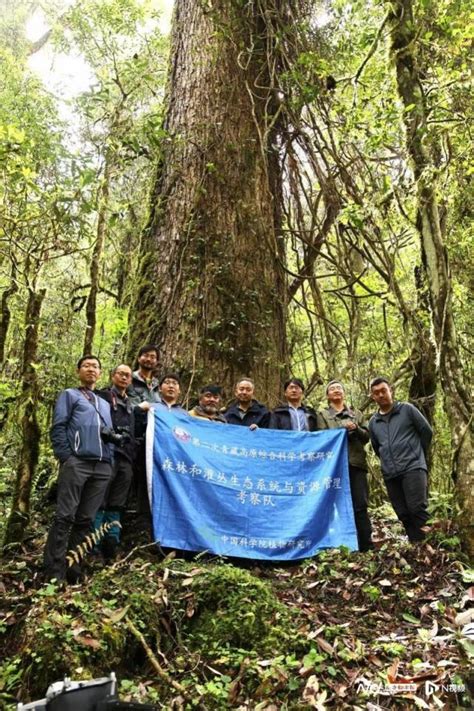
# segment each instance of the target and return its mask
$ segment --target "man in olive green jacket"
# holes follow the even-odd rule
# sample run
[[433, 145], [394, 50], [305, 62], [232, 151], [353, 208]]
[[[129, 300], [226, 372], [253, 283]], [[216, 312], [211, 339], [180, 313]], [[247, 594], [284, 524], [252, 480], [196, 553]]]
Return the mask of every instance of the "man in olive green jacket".
[[326, 391], [329, 407], [322, 410], [317, 414], [317, 422], [318, 430], [337, 428], [346, 428], [348, 432], [348, 444], [349, 474], [354, 515], [358, 539], [359, 550], [366, 552], [374, 547], [371, 539], [372, 529], [367, 509], [368, 501], [367, 460], [364, 446], [369, 442], [370, 437], [368, 429], [361, 412], [353, 409], [345, 403], [345, 395], [343, 386], [338, 380], [331, 380], [327, 386]]

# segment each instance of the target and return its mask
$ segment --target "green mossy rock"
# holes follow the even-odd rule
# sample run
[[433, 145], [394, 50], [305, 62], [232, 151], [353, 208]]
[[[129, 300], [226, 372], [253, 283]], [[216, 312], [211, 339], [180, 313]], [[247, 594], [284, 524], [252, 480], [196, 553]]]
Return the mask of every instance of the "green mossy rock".
[[128, 570], [107, 569], [97, 573], [85, 586], [68, 588], [62, 591], [51, 582], [38, 591], [24, 625], [18, 652], [23, 659], [22, 698], [27, 694], [32, 698], [42, 696], [50, 683], [59, 680], [66, 674], [75, 679], [86, 679], [106, 675], [113, 669], [118, 674], [135, 668], [144, 661], [144, 654], [139, 642], [131, 633], [126, 624], [127, 617], [152, 641], [154, 647], [159, 640], [160, 618], [164, 605], [160, 592], [163, 588], [163, 567], [136, 560]]
[[267, 653], [282, 647], [292, 629], [290, 612], [277, 598], [268, 582], [257, 578], [249, 572], [229, 565], [216, 565], [194, 578], [192, 587], [194, 594], [195, 613], [190, 619], [184, 633], [192, 649], [198, 649], [204, 645], [208, 646], [211, 639], [215, 648], [230, 647], [253, 650], [259, 653]]
[[205, 652], [212, 658], [221, 655], [224, 650], [249, 650], [253, 653], [274, 654], [284, 650], [294, 627], [291, 613], [277, 598], [268, 583], [249, 572], [223, 563], [208, 563], [198, 568], [195, 563], [174, 560], [157, 563], [136, 558], [125, 566], [107, 568], [93, 575], [87, 584], [62, 590], [51, 582], [38, 590], [24, 624], [15, 654], [22, 658], [21, 699], [42, 697], [49, 684], [67, 675], [77, 680], [95, 678], [115, 671], [119, 679], [147, 673], [149, 665], [143, 646], [127, 625], [128, 619], [141, 632], [154, 653], [164, 653], [170, 661], [180, 650], [183, 644], [192, 654]]

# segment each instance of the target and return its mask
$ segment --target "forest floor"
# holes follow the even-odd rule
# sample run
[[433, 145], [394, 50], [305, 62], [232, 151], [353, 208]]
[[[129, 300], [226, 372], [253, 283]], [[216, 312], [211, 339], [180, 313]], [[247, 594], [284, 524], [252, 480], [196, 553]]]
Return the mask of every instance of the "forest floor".
[[457, 539], [448, 521], [435, 523], [426, 543], [410, 547], [387, 509], [375, 513], [376, 550], [367, 554], [337, 550], [325, 551], [313, 559], [286, 566], [234, 565], [215, 558], [183, 560], [172, 555], [162, 558], [154, 545], [139, 545], [123, 552], [113, 565], [90, 564], [86, 583], [64, 588], [40, 580], [39, 563], [44, 534], [30, 539], [18, 555], [3, 561], [1, 631], [0, 707], [14, 709], [16, 700], [27, 701], [44, 697], [47, 686], [67, 674], [73, 679], [90, 679], [116, 672], [121, 699], [152, 704], [158, 709], [234, 709], [264, 711], [292, 709], [439, 709], [473, 708], [474, 610], [474, 573], [457, 549]]

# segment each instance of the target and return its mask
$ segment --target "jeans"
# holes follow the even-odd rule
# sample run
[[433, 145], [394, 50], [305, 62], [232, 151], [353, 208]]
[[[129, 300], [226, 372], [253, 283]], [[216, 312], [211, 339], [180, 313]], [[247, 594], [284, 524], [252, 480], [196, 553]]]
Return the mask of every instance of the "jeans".
[[112, 469], [110, 464], [106, 462], [85, 460], [71, 455], [60, 467], [58, 482], [56, 514], [48, 534], [44, 552], [44, 565], [47, 578], [65, 579], [67, 567], [66, 556], [68, 550], [74, 550], [84, 540], [91, 529], [96, 513], [103, 501], [105, 492], [112, 475]]
[[[95, 518], [94, 528], [97, 529], [103, 524], [113, 524], [114, 520], [120, 523], [122, 512], [125, 508], [133, 476], [133, 470], [131, 462], [125, 457], [117, 453], [113, 469], [113, 476], [107, 489], [104, 500]], [[118, 525], [111, 525], [105, 533], [104, 539], [112, 539], [116, 545], [120, 542], [121, 534], [121, 527]]]
[[422, 469], [415, 469], [401, 474], [385, 481], [389, 498], [398, 518], [402, 522], [410, 542], [422, 541], [426, 535], [421, 529], [426, 523], [429, 517], [427, 509], [427, 472]]

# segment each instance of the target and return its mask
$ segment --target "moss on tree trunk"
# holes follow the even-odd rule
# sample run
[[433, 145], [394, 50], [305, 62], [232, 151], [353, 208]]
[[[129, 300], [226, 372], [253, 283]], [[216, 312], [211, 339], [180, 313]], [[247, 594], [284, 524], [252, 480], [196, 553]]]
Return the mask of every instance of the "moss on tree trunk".
[[230, 387], [237, 377], [247, 373], [258, 381], [258, 395], [273, 401], [279, 388], [282, 370], [286, 365], [285, 314], [286, 294], [281, 233], [280, 170], [278, 140], [278, 103], [275, 98], [273, 73], [277, 71], [268, 19], [256, 4], [244, 4], [239, 8], [227, 0], [209, 3], [206, 11], [203, 4], [185, 0], [176, 4], [165, 128], [167, 136], [152, 198], [151, 220], [141, 242], [141, 263], [131, 321], [129, 351], [131, 357], [143, 342], [156, 341], [162, 350], [164, 366], [177, 368], [189, 376], [191, 390], [212, 379]]

